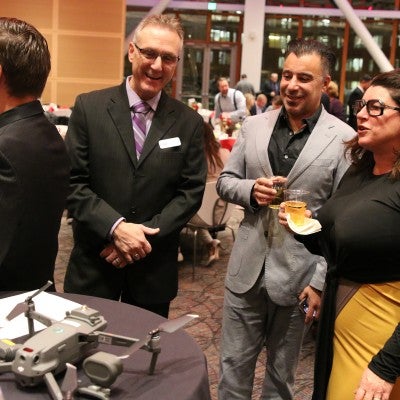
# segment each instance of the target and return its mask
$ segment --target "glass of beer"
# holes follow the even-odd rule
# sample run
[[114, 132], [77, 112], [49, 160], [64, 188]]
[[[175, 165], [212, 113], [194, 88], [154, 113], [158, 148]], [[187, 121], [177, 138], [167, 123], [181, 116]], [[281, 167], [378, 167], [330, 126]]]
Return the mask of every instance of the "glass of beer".
[[277, 192], [276, 196], [274, 198], [270, 203], [268, 206], [273, 209], [279, 209], [279, 205], [284, 201], [284, 197], [283, 194], [286, 181], [286, 177], [280, 176], [274, 176], [273, 178], [272, 176], [273, 184], [272, 188], [276, 190]]
[[304, 225], [305, 219], [305, 214], [307, 203], [306, 198], [309, 193], [308, 191], [301, 189], [284, 189], [285, 213], [290, 214], [290, 218], [293, 223], [298, 226]]

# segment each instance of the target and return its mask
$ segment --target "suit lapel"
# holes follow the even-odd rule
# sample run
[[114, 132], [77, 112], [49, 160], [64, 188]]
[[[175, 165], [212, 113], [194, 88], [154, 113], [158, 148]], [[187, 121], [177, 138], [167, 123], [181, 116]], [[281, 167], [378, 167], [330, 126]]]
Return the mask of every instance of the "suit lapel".
[[271, 136], [279, 114], [279, 110], [275, 111], [269, 111], [271, 112], [261, 114], [265, 119], [262, 124], [260, 124], [261, 129], [256, 130], [256, 150], [258, 159], [264, 175], [267, 177], [269, 177], [273, 175], [272, 169], [269, 161], [268, 154], [268, 147]]
[[131, 117], [131, 111], [130, 113], [128, 98], [126, 92], [125, 85], [125, 81], [118, 88], [119, 92], [114, 96], [110, 98], [108, 108], [109, 113], [123, 142], [129, 157], [133, 165], [136, 167], [138, 163], [136, 155], [134, 140], [134, 136]]
[[325, 149], [335, 138], [337, 134], [332, 134], [332, 129], [335, 125], [334, 121], [325, 117], [329, 114], [323, 108], [321, 115], [310, 136], [288, 176], [288, 180], [287, 184], [289, 185], [299, 177], [320, 155]]

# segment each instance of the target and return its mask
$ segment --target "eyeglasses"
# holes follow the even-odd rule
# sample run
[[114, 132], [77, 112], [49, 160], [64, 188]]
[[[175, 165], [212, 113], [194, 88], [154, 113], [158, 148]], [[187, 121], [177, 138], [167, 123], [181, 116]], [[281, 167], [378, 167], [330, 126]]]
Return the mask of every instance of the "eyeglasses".
[[373, 99], [366, 101], [363, 99], [359, 100], [356, 100], [353, 106], [353, 110], [355, 114], [356, 114], [361, 111], [361, 110], [365, 105], [367, 110], [367, 111], [370, 116], [379, 116], [383, 115], [384, 111], [384, 109], [390, 109], [398, 111], [400, 111], [400, 107], [395, 107], [384, 104], [385, 103], [380, 100], [376, 99]]
[[134, 44], [136, 48], [143, 57], [148, 60], [153, 62], [159, 57], [161, 57], [161, 59], [164, 64], [171, 65], [176, 64], [180, 59], [180, 57], [169, 53], [160, 53], [152, 49], [148, 48], [140, 48], [135, 42]]

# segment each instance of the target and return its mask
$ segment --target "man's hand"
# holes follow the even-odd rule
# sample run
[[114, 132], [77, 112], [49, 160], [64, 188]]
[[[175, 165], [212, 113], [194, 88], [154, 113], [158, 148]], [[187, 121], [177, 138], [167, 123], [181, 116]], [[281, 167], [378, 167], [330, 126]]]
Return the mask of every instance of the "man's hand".
[[306, 286], [299, 296], [300, 301], [306, 297], [309, 308], [306, 314], [305, 319], [305, 323], [311, 322], [314, 318], [318, 319], [320, 314], [321, 298], [321, 291], [318, 290], [310, 286]]
[[273, 184], [273, 178], [268, 178], [262, 177], [256, 179], [252, 192], [252, 196], [259, 206], [267, 206], [273, 199], [276, 196], [277, 192], [276, 190], [272, 188]]
[[149, 228], [141, 224], [128, 223], [123, 221], [118, 224], [113, 233], [113, 241], [115, 248], [127, 263], [131, 263], [145, 257], [149, 253], [151, 252], [152, 248], [145, 235], [154, 235], [159, 233], [159, 228]]
[[110, 243], [104, 248], [100, 254], [101, 257], [111, 264], [112, 264], [117, 268], [121, 268], [125, 267], [128, 263], [127, 263], [122, 255], [116, 248], [114, 244], [115, 243]]
[[388, 400], [391, 392], [394, 385], [384, 380], [371, 371], [368, 367], [364, 372], [361, 379], [359, 386], [356, 391], [354, 400], [372, 399], [373, 400]]

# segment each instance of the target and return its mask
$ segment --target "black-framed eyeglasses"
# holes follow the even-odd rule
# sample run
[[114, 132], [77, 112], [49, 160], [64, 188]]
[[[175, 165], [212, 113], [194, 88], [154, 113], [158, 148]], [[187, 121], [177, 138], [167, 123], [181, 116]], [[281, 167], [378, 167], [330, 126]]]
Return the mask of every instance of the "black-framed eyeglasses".
[[361, 110], [365, 105], [367, 110], [367, 111], [370, 116], [379, 116], [383, 115], [384, 111], [384, 109], [390, 109], [398, 111], [400, 111], [400, 107], [396, 107], [387, 105], [383, 102], [382, 101], [377, 99], [373, 99], [366, 101], [363, 99], [359, 100], [356, 100], [353, 106], [353, 112], [356, 114], [361, 111]]
[[148, 48], [140, 48], [135, 42], [134, 44], [136, 48], [143, 57], [148, 60], [153, 62], [159, 57], [161, 57], [161, 59], [164, 64], [171, 65], [176, 64], [180, 59], [180, 57], [170, 53], [160, 53], [152, 49]]

